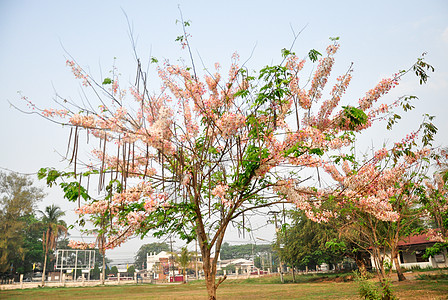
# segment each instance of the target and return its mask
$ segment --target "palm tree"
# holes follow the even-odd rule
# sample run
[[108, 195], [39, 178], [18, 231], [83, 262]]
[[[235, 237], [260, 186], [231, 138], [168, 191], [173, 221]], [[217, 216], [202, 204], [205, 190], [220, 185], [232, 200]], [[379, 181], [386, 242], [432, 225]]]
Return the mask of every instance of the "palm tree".
[[44, 253], [45, 253], [44, 260], [42, 279], [42, 286], [44, 286], [45, 282], [46, 264], [49, 250], [54, 250], [56, 247], [58, 238], [63, 234], [66, 235], [67, 233], [66, 223], [62, 220], [60, 220], [60, 217], [64, 216], [65, 212], [62, 211], [59, 206], [52, 204], [51, 206], [47, 206], [44, 212], [38, 211], [42, 216], [41, 221], [45, 228], [46, 229], [43, 233], [42, 242]]
[[186, 282], [186, 270], [190, 263], [191, 259], [191, 254], [188, 250], [187, 247], [183, 247], [181, 251], [181, 252], [180, 256], [177, 256], [177, 260], [181, 267], [183, 271], [184, 282]]

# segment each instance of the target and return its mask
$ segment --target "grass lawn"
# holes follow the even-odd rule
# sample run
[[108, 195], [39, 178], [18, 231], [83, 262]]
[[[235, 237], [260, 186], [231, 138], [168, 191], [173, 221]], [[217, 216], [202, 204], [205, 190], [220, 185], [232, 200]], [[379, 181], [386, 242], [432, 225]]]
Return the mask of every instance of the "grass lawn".
[[[130, 299], [206, 299], [207, 296], [203, 281], [177, 285], [153, 285], [149, 284], [94, 287], [56, 288], [45, 288], [21, 290], [0, 291], [0, 299]], [[318, 279], [308, 283], [302, 278], [302, 283], [286, 284], [277, 283], [278, 277], [241, 280], [229, 280], [222, 284], [218, 290], [218, 299], [358, 299], [357, 283], [352, 281], [348, 282], [335, 282], [328, 279]], [[393, 290], [400, 299], [448, 299], [448, 279], [438, 280], [411, 280], [393, 284]]]

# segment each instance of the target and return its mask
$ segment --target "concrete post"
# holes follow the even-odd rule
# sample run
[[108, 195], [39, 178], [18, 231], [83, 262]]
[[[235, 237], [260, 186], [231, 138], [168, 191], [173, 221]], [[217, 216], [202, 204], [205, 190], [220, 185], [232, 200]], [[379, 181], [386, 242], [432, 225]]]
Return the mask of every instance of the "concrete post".
[[63, 287], [65, 287], [66, 279], [66, 273], [63, 273], [62, 278], [62, 283]]
[[118, 273], [117, 276], [118, 280], [117, 281], [119, 285], [120, 283], [120, 273]]
[[260, 277], [260, 269], [257, 269], [258, 277]]
[[268, 275], [269, 274], [271, 273], [271, 269], [269, 268], [267, 268]]
[[82, 274], [82, 286], [86, 285], [85, 284], [85, 276], [86, 275]]
[[236, 278], [238, 278], [239, 273], [239, 269], [237, 266], [235, 270], [236, 274]]
[[134, 280], [137, 285], [138, 283], [138, 279], [136, 271], [134, 274]]
[[25, 275], [21, 274], [20, 275], [20, 289], [23, 289], [23, 276]]

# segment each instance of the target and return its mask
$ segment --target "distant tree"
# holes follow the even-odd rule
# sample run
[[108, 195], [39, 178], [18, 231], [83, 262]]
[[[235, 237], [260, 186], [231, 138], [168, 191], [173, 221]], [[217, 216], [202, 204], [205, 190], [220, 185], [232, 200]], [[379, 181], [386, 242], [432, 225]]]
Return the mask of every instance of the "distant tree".
[[91, 279], [97, 280], [100, 279], [100, 275], [101, 271], [99, 267], [99, 264], [97, 263], [96, 262], [94, 268], [90, 270], [90, 275]]
[[14, 263], [17, 273], [22, 274], [28, 273], [33, 271], [33, 265], [34, 265], [42, 261], [44, 252], [42, 248], [41, 238], [42, 230], [42, 225], [37, 218], [33, 215], [27, 215], [29, 216], [22, 217], [21, 221], [25, 222], [23, 230], [23, 248], [26, 250], [24, 259], [22, 261], [18, 261]]
[[272, 253], [272, 246], [270, 245], [242, 244], [244, 245], [231, 245], [225, 241], [222, 245], [220, 255], [221, 253], [221, 259], [225, 260], [228, 259], [236, 259], [238, 258], [251, 259], [262, 254]]
[[182, 247], [180, 255], [176, 255], [176, 259], [183, 271], [184, 281], [185, 283], [186, 279], [186, 270], [189, 265], [191, 261], [192, 256], [188, 250], [187, 247]]
[[334, 264], [340, 262], [343, 258], [341, 251], [335, 251], [327, 246], [327, 242], [331, 242], [338, 237], [337, 231], [328, 224], [314, 222], [306, 217], [305, 213], [301, 211], [294, 211], [289, 214], [292, 220], [292, 225], [284, 230], [279, 235], [280, 242], [285, 246], [280, 251], [281, 259], [292, 267], [305, 268], [312, 268], [323, 263]]
[[42, 241], [43, 248], [45, 253], [44, 258], [43, 270], [42, 275], [42, 286], [46, 285], [45, 284], [45, 278], [47, 259], [50, 250], [54, 250], [56, 247], [58, 239], [61, 235], [67, 233], [66, 223], [62, 220], [60, 218], [66, 214], [60, 209], [60, 207], [53, 204], [53, 205], [45, 207], [45, 211], [38, 211], [43, 215], [41, 220], [45, 227], [45, 230], [43, 234]]
[[128, 276], [133, 276], [135, 272], [135, 266], [133, 265], [131, 265], [127, 267], [127, 270]]
[[118, 272], [118, 268], [116, 266], [112, 266], [110, 269], [109, 275], [110, 274], [114, 274], [112, 275], [117, 276]]
[[225, 267], [224, 268], [227, 272], [232, 273], [234, 273], [236, 270], [236, 266], [234, 264], [230, 264]]
[[0, 172], [0, 272], [16, 272], [19, 266], [21, 272], [31, 269], [32, 263], [26, 264], [27, 259], [37, 259], [42, 252], [35, 251], [35, 246], [36, 238], [33, 234], [34, 232], [27, 230], [34, 228], [35, 220], [33, 213], [37, 202], [41, 200], [44, 196], [42, 189], [33, 187], [33, 182], [27, 176], [23, 176], [16, 173], [8, 173]]
[[141, 246], [137, 253], [135, 257], [135, 261], [134, 262], [138, 269], [143, 268], [144, 268], [144, 264], [146, 263], [148, 253], [159, 253], [162, 251], [169, 251], [169, 245], [166, 243], [162, 242], [162, 243], [155, 242], [153, 243], [145, 244]]

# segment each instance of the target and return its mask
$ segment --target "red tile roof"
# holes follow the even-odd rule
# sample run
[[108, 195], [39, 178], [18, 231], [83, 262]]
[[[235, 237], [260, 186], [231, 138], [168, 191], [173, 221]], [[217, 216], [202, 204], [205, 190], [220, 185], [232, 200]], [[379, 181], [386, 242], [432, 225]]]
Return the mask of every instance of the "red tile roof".
[[414, 235], [410, 236], [404, 238], [398, 242], [398, 246], [403, 246], [416, 245], [421, 244], [432, 243], [436, 242], [436, 240], [428, 235], [426, 234], [422, 234], [418, 235]]

